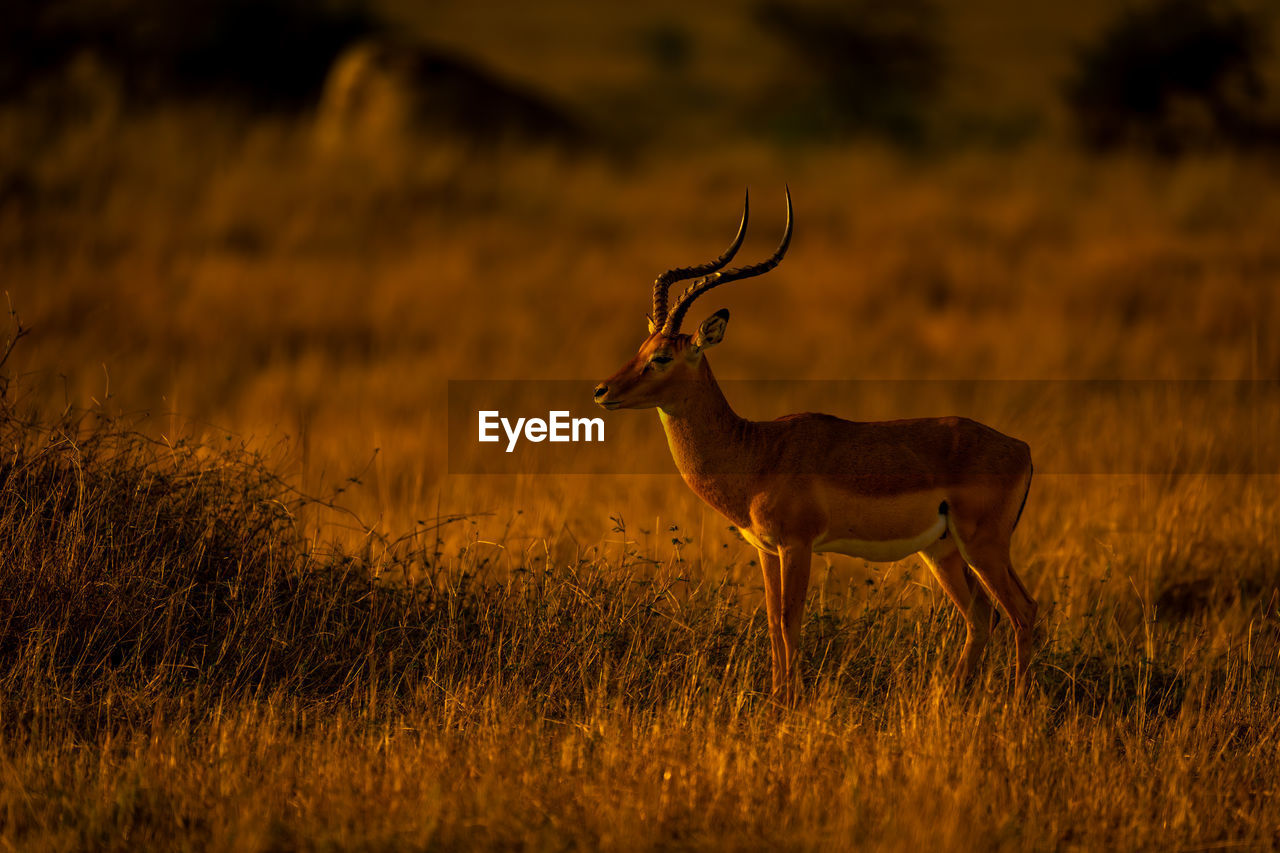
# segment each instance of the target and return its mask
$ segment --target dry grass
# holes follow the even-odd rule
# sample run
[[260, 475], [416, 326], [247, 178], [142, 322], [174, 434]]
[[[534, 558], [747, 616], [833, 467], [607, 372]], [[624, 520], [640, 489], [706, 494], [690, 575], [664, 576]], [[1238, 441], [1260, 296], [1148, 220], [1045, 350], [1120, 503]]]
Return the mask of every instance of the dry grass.
[[[1225, 530], [1155, 531], [1137, 549], [1059, 554], [1035, 548], [1026, 572], [1063, 604], [1049, 622], [1053, 640], [1037, 660], [1034, 698], [1020, 707], [1010, 704], [1005, 663], [995, 654], [980, 685], [962, 700], [944, 694], [945, 675], [963, 637], [951, 605], [906, 572], [843, 584], [829, 573], [816, 584], [807, 627], [809, 698], [793, 712], [766, 701], [765, 623], [753, 591], [628, 546], [626, 531], [570, 560], [549, 562], [528, 554], [504, 566], [475, 545], [447, 552], [432, 531], [394, 543], [374, 536], [360, 553], [336, 553], [300, 543], [288, 518], [306, 503], [243, 450], [161, 446], [110, 424], [35, 425], [8, 421], [0, 509], [4, 532], [3, 838], [20, 849], [430, 847], [868, 846], [895, 849], [927, 843], [986, 849], [1274, 845], [1278, 675], [1273, 588], [1264, 609], [1258, 589], [1274, 575], [1259, 553], [1276, 547], [1267, 518], [1277, 499], [1249, 487], [1235, 498], [1257, 510], [1256, 520]], [[1166, 579], [1138, 575], [1143, 564], [1198, 560], [1213, 572], [1201, 598], [1159, 617], [1150, 597]], [[1232, 493], [1199, 485], [1181, 497], [1204, 509], [1230, 504]], [[1043, 502], [1082, 497], [1090, 490], [1049, 485]]]
[[[1280, 380], [1276, 165], [1257, 159], [1087, 161], [1046, 141], [1018, 152], [909, 159], [872, 148], [781, 150], [738, 139], [707, 152], [664, 146], [627, 165], [508, 150], [480, 164], [449, 144], [389, 144], [377, 162], [315, 158], [303, 128], [283, 122], [236, 127], [200, 109], [123, 117], [106, 108], [100, 117], [49, 139], [21, 111], [5, 113], [0, 259], [5, 286], [34, 333], [15, 353], [0, 465], [0, 844], [15, 849], [136, 848], [821, 847], [1017, 849], [1260, 848], [1279, 846], [1280, 634], [1274, 384], [1063, 389], [1039, 380]], [[732, 387], [733, 403], [759, 418], [810, 405], [852, 418], [968, 411], [1030, 441], [1041, 465], [1015, 543], [1015, 564], [1049, 612], [1030, 701], [1009, 705], [1008, 634], [998, 633], [975, 691], [956, 700], [942, 690], [963, 626], [916, 560], [882, 568], [840, 558], [816, 564], [805, 638], [807, 700], [794, 712], [772, 707], [754, 553], [672, 475], [544, 475], [448, 475], [446, 379], [580, 380], [583, 399], [639, 342], [652, 275], [717, 252], [733, 227], [743, 183], [752, 184], [756, 225], [743, 254], [768, 252], [780, 226], [783, 181], [797, 198], [797, 237], [786, 263], [769, 278], [720, 291], [700, 312], [730, 306], [734, 322], [713, 360], [721, 378], [815, 381]], [[662, 444], [656, 417], [612, 413], [609, 432]], [[363, 522], [301, 495], [334, 495]], [[1013, 385], [902, 381], [1028, 379]], [[575, 64], [547, 70], [571, 88]], [[1172, 406], [1153, 389], [1180, 388]]]

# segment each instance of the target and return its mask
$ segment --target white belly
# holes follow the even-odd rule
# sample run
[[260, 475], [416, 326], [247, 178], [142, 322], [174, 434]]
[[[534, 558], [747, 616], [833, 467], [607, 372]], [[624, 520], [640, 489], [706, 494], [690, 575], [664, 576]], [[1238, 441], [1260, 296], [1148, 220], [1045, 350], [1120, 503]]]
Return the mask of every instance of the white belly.
[[927, 547], [938, 541], [946, 531], [947, 515], [939, 514], [935, 522], [927, 529], [914, 537], [884, 540], [866, 540], [846, 538], [820, 540], [813, 545], [814, 552], [835, 552], [876, 562], [892, 562], [902, 559]]

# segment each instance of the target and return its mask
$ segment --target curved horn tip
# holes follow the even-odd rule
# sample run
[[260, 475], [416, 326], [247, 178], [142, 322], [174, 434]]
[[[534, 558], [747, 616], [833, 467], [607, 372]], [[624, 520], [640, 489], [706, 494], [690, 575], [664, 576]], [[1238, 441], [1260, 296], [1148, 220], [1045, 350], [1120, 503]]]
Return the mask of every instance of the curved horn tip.
[[789, 190], [789, 186], [784, 185], [787, 205], [787, 215], [784, 233], [777, 256], [777, 260], [780, 261], [783, 254], [789, 246], [793, 229], [793, 210], [792, 201]]

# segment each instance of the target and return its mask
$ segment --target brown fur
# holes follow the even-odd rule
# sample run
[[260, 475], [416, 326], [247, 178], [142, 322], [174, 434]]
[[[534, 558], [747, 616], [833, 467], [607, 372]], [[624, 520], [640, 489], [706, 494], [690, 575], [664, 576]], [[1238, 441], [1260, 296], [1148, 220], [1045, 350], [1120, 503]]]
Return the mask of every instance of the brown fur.
[[968, 638], [955, 673], [960, 685], [972, 678], [993, 623], [992, 599], [1009, 614], [1017, 638], [1016, 681], [1023, 685], [1033, 648], [1036, 605], [1009, 562], [1009, 541], [1027, 496], [1032, 469], [1028, 445], [968, 418], [952, 417], [856, 423], [825, 414], [793, 414], [762, 423], [739, 418], [724, 398], [703, 351], [721, 340], [728, 312], [716, 312], [694, 336], [651, 333], [633, 359], [596, 389], [596, 402], [607, 408], [659, 407], [677, 469], [696, 494], [731, 521], [760, 552], [769, 617], [776, 697], [791, 703], [796, 699], [800, 624], [814, 546], [826, 544], [826, 550], [867, 547], [867, 543], [920, 542], [921, 532], [940, 528], [938, 517], [945, 504], [947, 532], [921, 552], [968, 624]]

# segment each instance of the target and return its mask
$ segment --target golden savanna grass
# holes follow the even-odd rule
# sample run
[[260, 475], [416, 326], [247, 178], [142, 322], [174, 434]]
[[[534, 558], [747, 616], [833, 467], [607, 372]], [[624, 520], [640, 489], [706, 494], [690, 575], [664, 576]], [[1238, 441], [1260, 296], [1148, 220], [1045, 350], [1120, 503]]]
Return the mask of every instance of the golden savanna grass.
[[[1280, 591], [1275, 379], [1280, 379], [1280, 170], [1273, 161], [1224, 153], [1166, 163], [1131, 154], [1091, 160], [1046, 136], [1021, 148], [907, 156], [872, 145], [780, 147], [703, 121], [687, 146], [674, 134], [625, 160], [504, 147], [479, 160], [449, 141], [389, 139], [377, 158], [316, 153], [305, 119], [236, 119], [200, 106], [121, 114], [110, 107], [48, 139], [30, 108], [7, 108], [3, 145], [15, 189], [0, 208], [0, 275], [30, 334], [10, 357], [1, 478], [0, 842], [10, 849], [629, 848], [1254, 849], [1280, 846]], [[851, 418], [970, 413], [1031, 442], [1038, 472], [1015, 540], [1014, 565], [1042, 606], [1046, 639], [1026, 702], [1010, 702], [1010, 639], [1002, 621], [972, 692], [953, 698], [944, 685], [963, 640], [963, 623], [917, 559], [885, 566], [817, 559], [805, 631], [805, 700], [793, 711], [769, 704], [767, 640], [753, 552], [656, 457], [652, 474], [449, 474], [447, 380], [578, 380], [583, 399], [642, 339], [652, 276], [721, 251], [750, 183], [754, 223], [742, 257], [764, 256], [781, 232], [784, 182], [796, 198], [796, 237], [786, 262], [768, 277], [715, 291], [693, 314], [729, 307], [734, 318], [712, 364], [725, 383], [738, 410], [763, 419], [805, 406]], [[509, 70], [535, 66], [545, 87], [597, 116], [635, 111], [609, 99], [649, 73], [627, 64], [624, 36], [648, 22], [616, 18], [594, 59], [541, 43], [515, 10], [485, 38], [461, 7], [440, 13], [439, 32]], [[1050, 92], [1068, 41], [1101, 17], [1083, 5], [1008, 51], [1025, 73], [991, 94], [1018, 109]], [[723, 5], [689, 17], [708, 54], [691, 72], [711, 86], [724, 71], [717, 52], [758, 38]], [[1006, 40], [962, 16], [953, 36], [969, 60], [949, 108], [965, 109]], [[632, 435], [661, 455], [660, 426], [651, 412], [607, 414], [607, 435]]]

